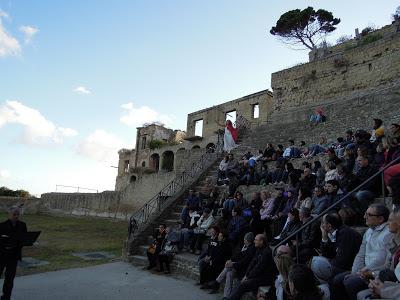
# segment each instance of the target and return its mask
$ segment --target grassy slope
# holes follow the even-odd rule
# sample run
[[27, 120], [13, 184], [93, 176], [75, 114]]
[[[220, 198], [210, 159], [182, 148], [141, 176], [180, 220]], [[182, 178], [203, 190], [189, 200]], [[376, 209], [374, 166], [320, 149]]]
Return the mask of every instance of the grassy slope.
[[[23, 256], [49, 261], [50, 265], [26, 269], [18, 269], [18, 275], [22, 275], [63, 269], [75, 267], [82, 267], [107, 262], [110, 260], [90, 261], [85, 261], [80, 258], [72, 256], [71, 253], [76, 252], [103, 251], [111, 252], [120, 258], [124, 239], [127, 237], [127, 226], [126, 222], [120, 222], [104, 219], [94, 219], [85, 218], [38, 215], [23, 215], [22, 220], [27, 223], [29, 231], [41, 230], [42, 232], [39, 238], [39, 244], [32, 247], [27, 247], [23, 249]], [[0, 220], [4, 220], [8, 217], [4, 213], [0, 213]]]

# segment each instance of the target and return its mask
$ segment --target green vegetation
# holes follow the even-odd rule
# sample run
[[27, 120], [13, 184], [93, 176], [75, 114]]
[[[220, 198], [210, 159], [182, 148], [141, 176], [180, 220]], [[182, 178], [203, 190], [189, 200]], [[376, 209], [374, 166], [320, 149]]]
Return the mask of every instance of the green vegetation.
[[361, 38], [359, 42], [356, 44], [351, 44], [346, 47], [345, 50], [350, 50], [356, 48], [360, 46], [368, 45], [369, 44], [377, 41], [383, 38], [383, 35], [379, 33], [369, 33]]
[[8, 188], [3, 186], [4, 187], [0, 187], [0, 196], [18, 197], [21, 197], [26, 198], [31, 197], [30, 193], [28, 191], [22, 190], [12, 190]]
[[[31, 257], [41, 260], [50, 261], [49, 265], [23, 269], [19, 268], [17, 274], [22, 275], [44, 272], [77, 267], [84, 267], [108, 262], [111, 260], [85, 261], [80, 258], [72, 256], [71, 253], [78, 252], [106, 251], [120, 257], [124, 241], [127, 235], [127, 223], [122, 221], [117, 221], [106, 219], [83, 218], [40, 215], [23, 215], [22, 220], [27, 223], [28, 231], [40, 230], [42, 232], [39, 238], [39, 244], [32, 247], [27, 247], [23, 249], [23, 257]], [[0, 213], [0, 220], [5, 220], [8, 216], [4, 213]]]
[[333, 13], [322, 9], [315, 11], [312, 7], [308, 7], [302, 10], [298, 9], [289, 11], [281, 15], [275, 26], [271, 28], [270, 33], [277, 36], [281, 37], [283, 42], [296, 46], [300, 45], [312, 50], [317, 49], [316, 45], [321, 41], [325, 39], [326, 35], [334, 31], [341, 20], [338, 18], [334, 18]]
[[150, 140], [149, 145], [150, 149], [152, 150], [163, 147], [166, 143], [162, 140], [155, 139], [151, 141]]

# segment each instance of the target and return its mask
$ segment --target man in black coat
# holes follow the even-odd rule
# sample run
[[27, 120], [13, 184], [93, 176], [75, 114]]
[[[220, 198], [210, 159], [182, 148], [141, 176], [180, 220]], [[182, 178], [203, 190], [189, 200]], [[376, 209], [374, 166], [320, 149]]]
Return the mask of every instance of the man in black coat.
[[210, 283], [214, 281], [218, 275], [223, 269], [226, 261], [231, 258], [232, 252], [232, 248], [228, 240], [228, 234], [225, 232], [220, 232], [218, 235], [218, 240], [215, 245], [215, 241], [210, 243], [214, 243], [209, 248], [206, 255], [199, 262], [200, 282], [202, 289], [210, 288]]
[[[299, 252], [309, 253], [306, 251], [311, 251], [314, 249], [319, 247], [321, 239], [320, 224], [318, 220], [302, 230], [301, 232], [299, 241], [293, 240], [292, 241], [293, 246], [298, 247]], [[311, 209], [304, 207], [300, 209], [299, 216], [303, 226], [312, 219], [311, 213]]]
[[268, 285], [270, 286], [274, 284], [275, 278], [278, 273], [273, 259], [272, 252], [269, 247], [267, 241], [265, 234], [258, 234], [255, 238], [254, 242], [256, 249], [255, 255], [248, 266], [245, 275], [238, 285], [229, 299], [234, 300], [239, 300], [244, 293], [255, 290], [259, 287], [263, 285]]
[[218, 291], [221, 283], [225, 281], [224, 292], [224, 297], [229, 298], [232, 292], [233, 284], [233, 279], [237, 277], [240, 281], [245, 275], [245, 273], [249, 264], [253, 258], [256, 251], [254, 244], [254, 234], [251, 232], [247, 232], [244, 237], [244, 244], [240, 252], [233, 256], [230, 260], [226, 261], [225, 266], [223, 270], [219, 275], [216, 280], [209, 285], [213, 293]]
[[[355, 196], [359, 202], [363, 213], [365, 212], [373, 199], [379, 192], [379, 184], [376, 178], [375, 178], [364, 184], [356, 194]], [[377, 169], [371, 165], [370, 165], [369, 161], [367, 157], [360, 156], [356, 159], [360, 166], [360, 168], [356, 174], [355, 174], [358, 180], [357, 184], [361, 184], [374, 175], [377, 171]]]
[[320, 250], [322, 255], [330, 260], [332, 267], [333, 276], [343, 272], [351, 270], [355, 258], [362, 242], [362, 237], [358, 232], [343, 224], [341, 217], [336, 213], [328, 213], [322, 219], [321, 228], [322, 238]]
[[3, 286], [3, 294], [0, 300], [9, 300], [11, 296], [18, 260], [22, 260], [22, 255], [21, 251], [23, 246], [22, 242], [24, 237], [27, 232], [27, 227], [25, 223], [19, 220], [20, 214], [20, 207], [12, 207], [9, 212], [9, 216], [8, 220], [0, 224], [0, 277], [5, 270], [5, 276]]

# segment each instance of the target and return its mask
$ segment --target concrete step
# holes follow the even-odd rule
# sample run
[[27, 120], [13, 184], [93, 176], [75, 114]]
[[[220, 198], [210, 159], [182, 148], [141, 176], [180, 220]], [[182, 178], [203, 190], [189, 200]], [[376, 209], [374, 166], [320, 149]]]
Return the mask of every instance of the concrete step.
[[148, 261], [147, 256], [137, 255], [132, 255], [128, 257], [128, 262], [136, 266], [144, 266], [148, 265]]
[[[199, 280], [199, 274], [197, 262], [197, 256], [189, 253], [181, 253], [175, 255], [171, 263], [171, 269], [173, 273], [177, 273], [181, 275], [196, 281]], [[148, 265], [148, 261], [146, 253], [148, 246], [140, 246], [142, 253], [140, 254], [129, 256], [128, 259], [129, 262], [136, 266], [144, 266]]]

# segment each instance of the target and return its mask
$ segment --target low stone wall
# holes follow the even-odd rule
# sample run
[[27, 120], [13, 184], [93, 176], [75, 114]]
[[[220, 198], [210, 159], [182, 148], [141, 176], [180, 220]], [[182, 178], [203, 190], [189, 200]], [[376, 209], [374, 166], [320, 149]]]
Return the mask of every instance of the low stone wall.
[[30, 198], [12, 197], [0, 196], [0, 211], [6, 211], [13, 206], [19, 206], [23, 204], [22, 209], [23, 212], [30, 213], [34, 214], [38, 212], [39, 208], [40, 208], [41, 200], [40, 198]]
[[121, 195], [119, 192], [107, 191], [101, 193], [50, 193], [42, 194], [39, 212], [54, 214], [64, 214], [80, 216], [101, 217], [109, 218], [128, 219], [134, 207], [126, 204], [120, 204]]

